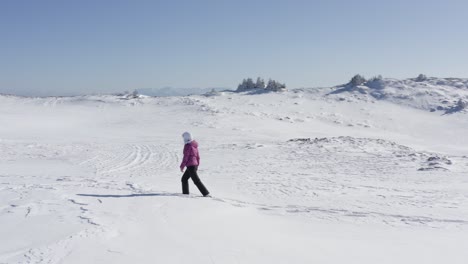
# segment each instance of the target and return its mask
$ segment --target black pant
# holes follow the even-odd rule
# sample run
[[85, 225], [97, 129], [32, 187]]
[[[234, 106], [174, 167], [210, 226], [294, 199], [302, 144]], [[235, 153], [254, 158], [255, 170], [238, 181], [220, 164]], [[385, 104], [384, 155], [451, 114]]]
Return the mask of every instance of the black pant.
[[191, 177], [194, 183], [198, 188], [201, 193], [205, 196], [209, 194], [209, 192], [203, 184], [200, 179], [197, 173], [198, 166], [188, 166], [186, 170], [182, 177], [181, 182], [182, 180], [182, 188], [183, 194], [189, 194], [189, 185], [188, 181]]

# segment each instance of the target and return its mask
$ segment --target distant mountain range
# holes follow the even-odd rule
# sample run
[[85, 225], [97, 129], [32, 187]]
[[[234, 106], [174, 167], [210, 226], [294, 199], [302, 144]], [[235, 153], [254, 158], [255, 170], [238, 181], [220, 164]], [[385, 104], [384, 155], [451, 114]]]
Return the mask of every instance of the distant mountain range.
[[136, 89], [139, 94], [150, 96], [178, 96], [199, 95], [204, 94], [213, 91], [213, 90], [218, 91], [229, 90], [226, 88], [178, 88], [168, 87], [165, 87], [161, 88], [146, 88]]

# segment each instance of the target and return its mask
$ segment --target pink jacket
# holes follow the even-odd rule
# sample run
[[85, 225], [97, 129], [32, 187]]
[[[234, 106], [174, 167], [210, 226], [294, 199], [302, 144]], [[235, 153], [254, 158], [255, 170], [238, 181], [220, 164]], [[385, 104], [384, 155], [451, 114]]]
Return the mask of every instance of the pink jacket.
[[181, 164], [180, 167], [182, 169], [189, 166], [199, 166], [200, 162], [200, 158], [198, 148], [198, 143], [194, 140], [189, 143], [185, 144], [183, 152], [184, 156]]

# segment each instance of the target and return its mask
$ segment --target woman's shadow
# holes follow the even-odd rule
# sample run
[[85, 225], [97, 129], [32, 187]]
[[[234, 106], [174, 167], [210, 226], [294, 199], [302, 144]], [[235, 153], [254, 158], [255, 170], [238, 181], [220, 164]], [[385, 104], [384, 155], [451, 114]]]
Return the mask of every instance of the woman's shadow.
[[161, 196], [159, 197], [166, 196], [176, 196], [180, 197], [183, 195], [179, 193], [141, 193], [136, 194], [119, 195], [107, 194], [102, 194], [104, 195], [98, 194], [77, 194], [75, 195], [87, 197], [106, 198], [127, 198], [136, 197], [155, 196]]

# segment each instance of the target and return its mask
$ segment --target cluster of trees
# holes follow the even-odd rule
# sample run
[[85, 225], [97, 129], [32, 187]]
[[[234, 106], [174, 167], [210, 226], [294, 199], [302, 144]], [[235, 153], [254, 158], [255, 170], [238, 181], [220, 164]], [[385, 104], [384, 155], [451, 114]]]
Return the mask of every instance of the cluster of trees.
[[349, 84], [352, 86], [368, 85], [372, 85], [380, 83], [383, 79], [384, 78], [380, 75], [373, 77], [372, 78], [368, 80], [364, 77], [362, 75], [356, 74], [358, 75], [353, 76], [351, 80], [350, 80], [348, 84]]
[[[358, 86], [368, 84], [374, 84], [379, 82], [383, 79], [381, 75], [379, 75], [368, 80], [365, 80], [367, 79], [363, 76], [358, 74], [354, 76], [353, 76], [351, 80], [350, 80], [348, 84], [349, 84], [352, 86]], [[422, 82], [428, 80], [428, 78], [427, 76], [423, 74], [419, 74], [414, 80], [417, 82]]]
[[367, 80], [362, 76], [358, 74], [354, 75], [356, 76], [353, 76], [349, 83], [350, 85], [355, 86], [363, 85]]
[[264, 79], [258, 77], [255, 83], [252, 78], [248, 78], [243, 80], [238, 86], [237, 91], [243, 91], [257, 89], [264, 89], [272, 91], [281, 91], [285, 89], [286, 89], [286, 85], [283, 83], [281, 83], [271, 79], [270, 78], [268, 82], [266, 85]]

